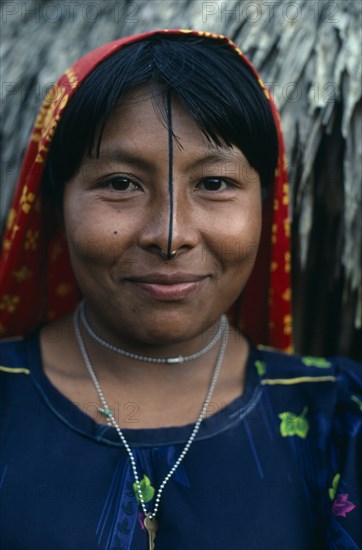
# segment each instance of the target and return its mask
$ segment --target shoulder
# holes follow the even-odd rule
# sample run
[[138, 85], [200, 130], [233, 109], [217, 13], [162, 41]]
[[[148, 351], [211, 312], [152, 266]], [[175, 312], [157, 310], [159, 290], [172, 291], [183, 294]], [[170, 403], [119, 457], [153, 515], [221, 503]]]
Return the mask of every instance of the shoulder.
[[37, 339], [36, 335], [25, 337], [18, 337], [0, 340], [0, 376], [5, 377], [13, 375], [25, 375], [30, 374], [31, 366], [31, 351], [35, 349], [37, 344]]
[[258, 351], [260, 364], [256, 366], [263, 380], [263, 384], [275, 385], [280, 384], [290, 385], [302, 383], [310, 383], [331, 382], [336, 383], [341, 387], [349, 387], [361, 391], [362, 385], [362, 364], [346, 357], [319, 357], [287, 354], [280, 351], [259, 346]]
[[316, 357], [285, 354], [275, 350], [258, 348], [255, 366], [259, 373], [260, 383], [273, 412], [273, 421], [281, 438], [289, 442], [291, 451], [305, 473], [306, 485], [318, 495], [322, 487], [324, 505], [320, 499], [317, 504], [325, 508], [328, 520], [326, 525], [328, 539], [333, 543], [338, 541], [345, 548], [357, 548], [357, 541], [362, 540], [362, 530], [359, 518], [362, 505], [361, 466], [362, 431], [362, 365], [345, 357]]
[[286, 354], [276, 350], [259, 347], [255, 366], [258, 372], [261, 386], [267, 391], [269, 397], [274, 403], [280, 414], [280, 418], [291, 411], [296, 415], [304, 415], [317, 420], [323, 419], [324, 424], [334, 425], [338, 432], [342, 431], [354, 436], [358, 434], [362, 439], [362, 364], [345, 357], [328, 357], [328, 358]]
[[5, 339], [0, 341], [0, 408], [1, 424], [6, 424], [8, 416], [18, 407], [22, 406], [26, 400], [31, 405], [34, 395], [33, 373], [39, 366], [37, 336], [35, 334], [29, 337]]
[[[284, 354], [276, 350], [257, 348], [254, 358], [255, 368], [259, 375], [259, 383], [261, 388], [263, 412], [266, 416], [279, 444], [283, 441], [290, 443], [290, 451], [296, 460], [301, 461], [301, 469], [306, 468], [306, 474], [311, 486], [323, 486], [329, 499], [334, 519], [340, 516], [344, 519], [344, 514], [355, 509], [360, 510], [362, 506], [361, 480], [362, 476], [361, 463], [362, 435], [362, 365], [346, 357], [335, 357], [327, 358]], [[348, 511], [343, 500], [349, 496]], [[350, 514], [352, 519], [358, 514]], [[352, 532], [357, 531], [354, 525]]]

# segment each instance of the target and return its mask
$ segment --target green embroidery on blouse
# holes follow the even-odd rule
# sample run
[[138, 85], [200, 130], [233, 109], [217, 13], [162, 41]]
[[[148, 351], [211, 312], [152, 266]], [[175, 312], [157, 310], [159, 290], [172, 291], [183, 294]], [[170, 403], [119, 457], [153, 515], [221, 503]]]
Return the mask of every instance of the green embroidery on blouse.
[[5, 372], [12, 374], [25, 374], [29, 375], [30, 374], [30, 370], [25, 368], [13, 368], [2, 366], [0, 366], [0, 371]]
[[301, 360], [302, 360], [302, 363], [309, 367], [312, 366], [319, 368], [327, 368], [331, 367], [331, 363], [324, 358], [308, 356], [304, 356]]
[[334, 477], [332, 483], [332, 487], [329, 488], [329, 494], [330, 500], [334, 500], [338, 487], [340, 479], [341, 476], [338, 472]]
[[265, 362], [260, 360], [256, 360], [255, 363], [254, 363], [257, 370], [258, 374], [260, 377], [264, 375], [266, 371]]
[[[146, 503], [152, 500], [154, 496], [155, 492], [155, 490], [151, 483], [150, 479], [145, 475], [144, 475], [142, 480], [141, 480], [139, 485], [144, 502]], [[134, 483], [133, 484], [133, 489], [138, 503], [140, 503], [141, 502], [138, 491], [136, 482]]]
[[308, 410], [306, 406], [300, 416], [299, 416], [291, 412], [284, 412], [279, 414], [278, 416], [281, 420], [280, 429], [281, 435], [284, 437], [296, 435], [302, 438], [306, 438], [309, 429], [309, 425], [308, 421], [305, 417]]
[[351, 400], [355, 402], [359, 407], [360, 411], [362, 411], [362, 400], [357, 397], [358, 396], [352, 395], [351, 398]]

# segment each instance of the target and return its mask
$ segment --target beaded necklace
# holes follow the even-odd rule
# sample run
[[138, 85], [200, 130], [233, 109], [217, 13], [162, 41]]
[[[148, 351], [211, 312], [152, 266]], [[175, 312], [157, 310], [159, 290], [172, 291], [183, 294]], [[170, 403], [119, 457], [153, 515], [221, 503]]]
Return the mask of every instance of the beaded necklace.
[[85, 364], [93, 382], [102, 406], [99, 410], [116, 430], [129, 456], [139, 499], [142, 509], [145, 515], [144, 524], [147, 530], [149, 539], [149, 550], [153, 550], [158, 526], [156, 518], [163, 490], [170, 479], [188, 452], [199, 430], [201, 423], [205, 416], [220, 372], [228, 340], [228, 322], [226, 316], [222, 316], [220, 323], [222, 339], [219, 350], [211, 382], [199, 416], [189, 437], [181, 453], [173, 466], [163, 480], [157, 492], [153, 511], [149, 512], [146, 507], [141, 488], [135, 460], [132, 450], [128, 443], [111, 410], [109, 407], [96, 375], [90, 361], [80, 329], [79, 319], [83, 320], [81, 316], [82, 304], [75, 311], [73, 317], [73, 324], [79, 347]]

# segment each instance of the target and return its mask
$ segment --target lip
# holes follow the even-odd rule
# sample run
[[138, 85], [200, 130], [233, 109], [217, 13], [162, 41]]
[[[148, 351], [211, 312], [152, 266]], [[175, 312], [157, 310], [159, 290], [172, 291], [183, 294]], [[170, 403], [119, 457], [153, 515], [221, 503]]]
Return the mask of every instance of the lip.
[[153, 273], [151, 274], [127, 278], [126, 280], [137, 288], [139, 291], [156, 300], [165, 301], [181, 301], [191, 297], [199, 291], [208, 278], [208, 275], [201, 275], [185, 273], [175, 273], [171, 274], [159, 273]]
[[152, 272], [154, 273], [145, 274], [138, 276], [134, 276], [126, 277], [126, 280], [133, 282], [143, 283], [150, 284], [173, 285], [182, 283], [186, 283], [199, 281], [206, 278], [209, 275], [204, 275], [182, 272], [169, 273], [161, 272]]

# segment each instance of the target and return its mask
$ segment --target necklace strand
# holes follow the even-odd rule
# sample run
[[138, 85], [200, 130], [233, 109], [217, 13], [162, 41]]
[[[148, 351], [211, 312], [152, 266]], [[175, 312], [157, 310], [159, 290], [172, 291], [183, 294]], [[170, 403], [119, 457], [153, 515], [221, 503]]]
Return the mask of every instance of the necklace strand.
[[129, 456], [137, 490], [142, 509], [145, 515], [152, 519], [156, 516], [164, 488], [186, 455], [199, 430], [201, 423], [204, 418], [210, 402], [221, 368], [228, 340], [228, 324], [227, 319], [224, 315], [221, 320], [221, 334], [223, 335], [212, 379], [205, 399], [199, 416], [181, 454], [162, 482], [157, 492], [153, 512], [149, 513], [147, 510], [140, 486], [140, 482], [137, 470], [136, 463], [132, 450], [127, 441], [121, 429], [117, 423], [109, 407], [92, 366], [81, 334], [78, 317], [80, 312], [78, 307], [73, 314], [73, 323], [76, 336], [84, 362], [91, 377], [100, 400], [104, 408], [103, 412], [108, 418], [117, 432]]
[[222, 321], [226, 316], [221, 317], [218, 330], [214, 336], [206, 346], [197, 352], [184, 356], [180, 355], [176, 357], [163, 358], [149, 357], [131, 353], [107, 342], [95, 333], [89, 324], [85, 314], [84, 305], [84, 301], [82, 301], [79, 306], [80, 318], [89, 336], [98, 343], [104, 347], [112, 351], [132, 359], [147, 362], [166, 364], [179, 364], [196, 359], [207, 353], [216, 343], [220, 339], [224, 325]]

